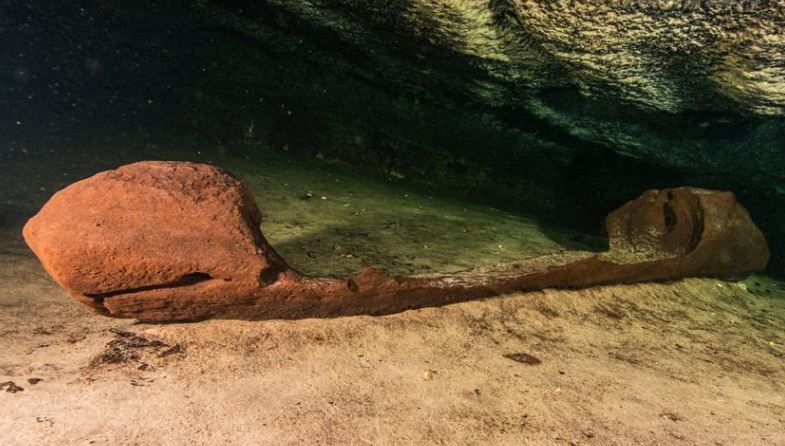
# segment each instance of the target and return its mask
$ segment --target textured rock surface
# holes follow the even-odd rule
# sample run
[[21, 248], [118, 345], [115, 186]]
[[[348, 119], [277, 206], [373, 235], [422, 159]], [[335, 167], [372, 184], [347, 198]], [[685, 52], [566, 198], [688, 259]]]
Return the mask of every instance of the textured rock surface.
[[380, 4], [369, 0], [324, 1], [320, 0], [279, 1], [271, 0], [270, 4], [292, 13], [314, 25], [334, 32], [344, 41], [374, 52], [379, 48], [386, 48], [381, 54], [392, 52], [389, 40], [378, 29], [397, 34], [407, 41], [418, 41], [465, 57], [477, 69], [474, 86], [466, 92], [487, 102], [510, 103], [517, 100], [522, 88], [578, 86], [586, 94], [610, 95], [657, 110], [678, 111], [729, 107], [762, 114], [783, 114], [785, 110], [785, 68], [778, 62], [785, 54], [785, 38], [781, 32], [785, 23], [785, 3], [780, 1], [760, 2], [684, 1], [583, 1], [507, 0], [488, 2], [457, 0], [398, 0]]
[[217, 168], [193, 163], [140, 162], [96, 175], [59, 191], [24, 228], [25, 239], [57, 282], [79, 300], [102, 314], [151, 321], [193, 320], [212, 317], [254, 319], [318, 317], [358, 314], [380, 314], [489, 296], [509, 291], [674, 279], [690, 276], [736, 278], [765, 267], [769, 254], [764, 237], [732, 194], [688, 188], [648, 192], [609, 215], [607, 221], [611, 248], [607, 253], [569, 252], [455, 275], [395, 277], [370, 269], [345, 279], [309, 278], [289, 268], [264, 239], [259, 229], [260, 213], [239, 180]]
[[260, 238], [259, 227], [261, 215], [252, 198], [237, 179], [222, 170], [202, 164], [179, 162], [143, 162], [100, 173], [58, 192], [24, 228], [25, 239], [53, 278], [76, 298], [102, 312], [107, 311], [102, 303], [104, 299], [119, 294], [164, 290], [170, 298], [196, 298], [202, 293], [217, 296], [225, 294], [235, 295], [258, 288], [265, 273], [282, 268], [274, 252], [267, 256], [258, 254], [259, 247], [268, 247]]
[[733, 193], [682, 187], [673, 189], [647, 191], [637, 199], [629, 202], [609, 214], [605, 222], [609, 234], [610, 246], [608, 253], [599, 256], [602, 260], [641, 264], [631, 275], [634, 279], [655, 278], [659, 274], [672, 277], [683, 277], [687, 275], [738, 278], [750, 272], [762, 270], [770, 257], [764, 236], [753, 224], [747, 211], [736, 200]]

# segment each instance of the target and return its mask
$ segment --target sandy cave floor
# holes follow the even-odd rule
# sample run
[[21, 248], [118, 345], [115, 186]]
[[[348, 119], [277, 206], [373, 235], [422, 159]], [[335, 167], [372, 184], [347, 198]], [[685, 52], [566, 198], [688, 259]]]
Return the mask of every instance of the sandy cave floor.
[[[757, 275], [738, 283], [693, 278], [673, 283], [599, 287], [585, 290], [523, 293], [388, 316], [289, 321], [210, 321], [186, 324], [143, 324], [91, 315], [50, 280], [18, 235], [23, 222], [57, 189], [83, 176], [133, 160], [121, 153], [135, 153], [139, 159], [183, 159], [194, 155], [152, 145], [125, 151], [117, 142], [112, 150], [31, 141], [13, 144], [0, 158], [0, 248], [0, 383], [6, 383], [0, 393], [0, 445], [292, 444], [591, 444], [785, 445], [785, 284]], [[350, 168], [283, 161], [262, 162], [229, 152], [196, 157], [234, 171], [250, 185], [265, 216], [262, 230], [294, 267], [315, 274], [344, 275], [369, 264], [397, 273], [452, 271], [572, 248], [602, 247], [601, 240], [497, 210], [424, 193], [396, 183], [367, 177]]]

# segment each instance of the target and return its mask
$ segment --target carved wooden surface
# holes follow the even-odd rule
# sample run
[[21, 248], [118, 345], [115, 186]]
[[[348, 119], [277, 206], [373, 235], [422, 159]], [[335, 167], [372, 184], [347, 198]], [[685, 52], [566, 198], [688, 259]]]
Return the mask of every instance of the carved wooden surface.
[[51, 276], [76, 299], [100, 314], [152, 322], [195, 320], [211, 318], [259, 319], [325, 317], [364, 314], [382, 314], [497, 295], [514, 291], [587, 287], [596, 285], [670, 280], [692, 276], [736, 279], [764, 268], [770, 255], [764, 237], [732, 193], [689, 188], [651, 190], [609, 214], [605, 221], [610, 240], [610, 251], [600, 253], [576, 251], [522, 260], [512, 264], [481, 268], [457, 274], [396, 277], [370, 268], [344, 279], [307, 277], [288, 266], [263, 237], [260, 228], [261, 215], [250, 193], [237, 178], [218, 168], [197, 163], [144, 161], [104, 172], [70, 185], [53, 196], [24, 228], [24, 237]]

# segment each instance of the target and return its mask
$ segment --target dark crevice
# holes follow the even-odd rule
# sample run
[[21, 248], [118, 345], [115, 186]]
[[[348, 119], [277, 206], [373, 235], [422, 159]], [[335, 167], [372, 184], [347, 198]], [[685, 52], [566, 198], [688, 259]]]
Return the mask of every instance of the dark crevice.
[[92, 298], [98, 303], [101, 304], [104, 299], [119, 295], [128, 294], [160, 289], [175, 288], [193, 285], [204, 281], [213, 280], [212, 276], [206, 273], [200, 272], [195, 272], [184, 275], [173, 281], [161, 284], [147, 285], [139, 287], [124, 289], [102, 293], [85, 293], [85, 296]]
[[703, 238], [704, 229], [704, 220], [703, 209], [699, 207], [695, 207], [695, 211], [692, 215], [693, 223], [693, 229], [690, 242], [688, 248], [688, 252], [693, 251], [700, 243]]
[[260, 277], [260, 282], [263, 287], [266, 287], [271, 285], [278, 281], [280, 273], [285, 269], [282, 267], [277, 268], [273, 267], [262, 270]]
[[[664, 224], [665, 222], [666, 232], [671, 233], [676, 226], [677, 221], [677, 217], [675, 212], [670, 202], [663, 203]], [[670, 191], [668, 194], [669, 198], [673, 197]]]

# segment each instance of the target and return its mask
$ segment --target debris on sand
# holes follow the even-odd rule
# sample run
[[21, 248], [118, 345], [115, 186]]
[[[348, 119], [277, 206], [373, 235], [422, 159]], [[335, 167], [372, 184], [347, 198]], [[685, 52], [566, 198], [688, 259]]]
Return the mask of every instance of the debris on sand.
[[0, 390], [6, 389], [5, 390], [6, 392], [13, 393], [24, 391], [25, 390], [21, 387], [17, 385], [12, 381], [6, 381], [8, 382], [4, 382], [0, 383]]
[[183, 353], [184, 352], [184, 348], [179, 344], [175, 344], [162, 352], [157, 356], [162, 357], [164, 357], [169, 356], [173, 354]]
[[519, 353], [514, 353], [504, 354], [503, 357], [521, 363], [529, 365], [537, 365], [543, 363], [540, 359], [528, 353], [521, 352]]
[[[180, 353], [184, 350], [180, 344], [170, 345], [156, 339], [151, 339], [139, 334], [119, 329], [109, 329], [118, 337], [108, 343], [107, 342], [105, 351], [93, 359], [90, 364], [90, 367], [96, 367], [107, 364], [119, 364], [139, 361], [141, 357], [140, 350], [147, 349], [158, 352], [158, 357], [168, 356], [172, 354]], [[167, 350], [160, 351], [162, 348]]]
[[660, 418], [664, 418], [674, 422], [683, 421], [684, 419], [683, 417], [673, 412], [669, 411], [665, 411], [660, 414]]

